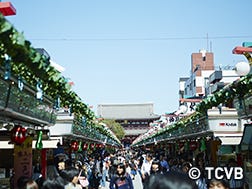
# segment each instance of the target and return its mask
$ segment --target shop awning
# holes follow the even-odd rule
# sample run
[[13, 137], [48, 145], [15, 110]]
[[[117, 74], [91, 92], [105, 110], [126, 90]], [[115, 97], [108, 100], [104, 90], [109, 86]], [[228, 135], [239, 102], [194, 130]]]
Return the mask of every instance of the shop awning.
[[220, 144], [223, 145], [239, 145], [241, 141], [242, 137], [241, 136], [237, 136], [235, 137], [219, 137], [222, 143]]
[[239, 145], [242, 139], [243, 133], [244, 132], [240, 131], [238, 132], [215, 132], [213, 133], [214, 137], [218, 137], [222, 142], [222, 145]]
[[[44, 140], [42, 141], [43, 145], [43, 149], [50, 148], [57, 148], [57, 143], [58, 145], [59, 140]], [[10, 149], [14, 148], [14, 145], [13, 144], [9, 144], [9, 141], [0, 141], [0, 149]], [[32, 148], [35, 149], [36, 140], [35, 142], [35, 139], [32, 143]]]

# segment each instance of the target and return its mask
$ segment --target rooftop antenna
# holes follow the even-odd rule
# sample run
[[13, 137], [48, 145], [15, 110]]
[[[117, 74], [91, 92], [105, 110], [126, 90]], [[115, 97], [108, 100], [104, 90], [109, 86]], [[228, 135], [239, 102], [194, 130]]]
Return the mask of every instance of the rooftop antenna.
[[209, 49], [208, 48], [209, 47], [208, 42], [208, 32], [206, 36], [207, 43], [207, 53]]

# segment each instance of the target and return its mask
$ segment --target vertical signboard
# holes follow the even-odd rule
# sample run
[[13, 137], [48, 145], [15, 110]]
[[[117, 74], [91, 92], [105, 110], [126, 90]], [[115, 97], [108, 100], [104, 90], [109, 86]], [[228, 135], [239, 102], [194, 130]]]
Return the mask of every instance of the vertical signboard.
[[14, 183], [16, 189], [17, 187], [17, 182], [20, 177], [27, 177], [31, 178], [32, 174], [32, 137], [27, 137], [25, 141], [20, 145], [14, 145], [14, 174], [15, 172], [14, 179]]

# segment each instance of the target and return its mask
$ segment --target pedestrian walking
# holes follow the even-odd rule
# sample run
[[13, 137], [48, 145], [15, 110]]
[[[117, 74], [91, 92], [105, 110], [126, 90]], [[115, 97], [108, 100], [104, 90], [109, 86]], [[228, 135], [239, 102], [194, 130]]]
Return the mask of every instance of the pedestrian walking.
[[56, 177], [51, 177], [46, 179], [43, 184], [42, 189], [65, 189], [65, 184], [64, 184], [65, 182], [63, 178], [59, 176], [54, 176]]
[[150, 154], [146, 154], [145, 160], [144, 160], [141, 168], [141, 172], [142, 182], [143, 186], [145, 186], [146, 181], [148, 178], [150, 174], [151, 167], [152, 161], [152, 155]]
[[146, 189], [146, 184], [150, 182], [151, 179], [152, 181], [153, 177], [154, 176], [158, 174], [163, 174], [162, 168], [159, 160], [155, 158], [155, 159], [152, 160], [151, 168], [150, 169], [150, 173], [146, 175], [143, 186], [143, 189]]
[[39, 189], [38, 185], [33, 179], [23, 176], [22, 176], [18, 179], [17, 184], [18, 189]]
[[90, 174], [88, 178], [89, 182], [89, 188], [92, 189], [97, 189], [99, 188], [101, 176], [100, 177], [99, 172], [97, 168], [98, 168], [96, 162], [94, 161], [95, 162], [90, 162], [91, 164], [91, 170]]
[[163, 172], [165, 172], [169, 171], [170, 168], [166, 158], [164, 155], [161, 155], [160, 158], [160, 164]]
[[165, 174], [157, 174], [151, 175], [151, 176], [147, 183], [146, 181], [145, 189], [180, 189], [184, 188], [193, 189], [198, 189], [196, 183], [185, 174], [181, 172], [171, 170]]
[[124, 164], [123, 163], [119, 163], [117, 166], [116, 175], [111, 178], [109, 188], [112, 189], [134, 189], [133, 183], [131, 178], [129, 174], [126, 172], [126, 168]]
[[212, 181], [211, 179], [208, 185], [208, 189], [229, 189], [229, 185], [227, 181], [223, 180], [212, 179]]
[[65, 189], [82, 189], [81, 185], [77, 183], [79, 183], [79, 170], [73, 167], [68, 167], [70, 168], [67, 168], [61, 171], [60, 175], [61, 175], [63, 179], [64, 179], [68, 182], [65, 186]]

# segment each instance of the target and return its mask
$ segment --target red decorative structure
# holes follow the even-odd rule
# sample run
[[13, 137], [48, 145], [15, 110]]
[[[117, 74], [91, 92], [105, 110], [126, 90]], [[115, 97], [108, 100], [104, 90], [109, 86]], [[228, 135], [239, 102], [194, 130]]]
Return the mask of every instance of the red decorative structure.
[[191, 151], [195, 151], [198, 147], [198, 143], [195, 141], [191, 141], [189, 147]]
[[89, 144], [85, 143], [83, 144], [83, 148], [81, 149], [86, 150], [88, 149], [88, 145]]
[[12, 2], [0, 2], [0, 11], [4, 17], [5, 16], [16, 15], [16, 10], [11, 3]]
[[234, 54], [244, 54], [245, 52], [252, 53], [252, 48], [250, 47], [242, 47], [238, 46], [234, 48], [232, 52]]
[[11, 131], [11, 142], [12, 142], [16, 144], [20, 145], [25, 141], [26, 137], [26, 129], [23, 127], [19, 125], [16, 125]]
[[71, 144], [71, 148], [73, 151], [77, 151], [79, 146], [78, 147], [78, 142], [76, 141], [72, 141]]
[[93, 143], [90, 144], [90, 148], [92, 151], [95, 147], [95, 144]]

